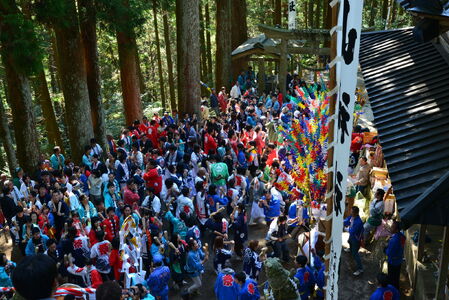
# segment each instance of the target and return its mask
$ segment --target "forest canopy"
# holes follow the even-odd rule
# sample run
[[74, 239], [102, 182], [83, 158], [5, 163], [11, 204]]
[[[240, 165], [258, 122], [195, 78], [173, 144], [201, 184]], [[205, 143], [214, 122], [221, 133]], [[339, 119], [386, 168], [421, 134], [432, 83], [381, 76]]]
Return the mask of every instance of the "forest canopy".
[[[55, 145], [61, 146], [64, 152], [75, 161], [79, 161], [89, 140], [95, 137], [101, 146], [106, 144], [106, 135], [116, 136], [134, 120], [158, 111], [175, 110], [181, 113], [198, 113], [201, 96], [209, 96], [209, 91], [204, 87], [230, 88], [241, 70], [251, 66], [257, 70], [257, 62], [231, 58], [231, 52], [248, 39], [260, 35], [258, 23], [287, 28], [287, 0], [282, 0], [35, 0], [0, 0], [0, 36], [2, 63], [0, 74], [2, 80], [0, 114], [0, 137], [1, 147], [0, 168], [13, 170], [18, 164], [26, 170], [36, 169], [41, 153], [50, 153]], [[394, 0], [366, 0], [363, 20], [363, 30], [380, 30], [408, 26], [412, 23], [411, 17], [402, 10]], [[329, 0], [296, 0], [297, 28], [330, 29]], [[298, 70], [304, 66], [316, 67], [319, 63], [317, 55], [291, 55], [289, 70]], [[274, 74], [279, 66], [274, 62], [268, 62], [264, 72]]]

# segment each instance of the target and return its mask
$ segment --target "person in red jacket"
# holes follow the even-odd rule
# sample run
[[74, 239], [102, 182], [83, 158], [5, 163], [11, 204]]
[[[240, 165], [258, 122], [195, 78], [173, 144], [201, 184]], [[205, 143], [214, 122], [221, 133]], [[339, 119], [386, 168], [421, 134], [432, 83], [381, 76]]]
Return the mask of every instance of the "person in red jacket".
[[156, 121], [154, 120], [153, 119], [150, 123], [150, 124], [147, 129], [147, 136], [150, 140], [153, 146], [153, 148], [157, 148], [159, 144], [158, 138], [159, 140], [158, 131], [158, 126]]
[[113, 207], [109, 207], [107, 210], [107, 218], [103, 220], [102, 225], [106, 234], [105, 239], [111, 242], [114, 238], [119, 236], [119, 229], [120, 231], [119, 223], [120, 225], [119, 219], [116, 215], [115, 213], [115, 209]]
[[109, 257], [109, 263], [112, 268], [114, 277], [115, 280], [119, 282], [120, 278], [123, 262], [121, 257], [119, 248], [120, 246], [120, 241], [119, 237], [117, 237], [112, 240], [111, 245], [112, 243], [112, 250]]
[[67, 267], [67, 271], [72, 274], [77, 276], [81, 276], [86, 287], [95, 288], [96, 288], [102, 284], [103, 282], [101, 274], [98, 271], [92, 264], [92, 260], [88, 259], [87, 259], [85, 267], [79, 267], [73, 264], [71, 258], [66, 259], [68, 260], [69, 266]]
[[207, 132], [204, 137], [204, 152], [208, 155], [210, 150], [214, 150], [214, 153], [216, 153], [217, 147], [217, 143], [213, 137], [212, 136], [213, 128], [209, 128], [208, 127]]
[[131, 206], [133, 209], [138, 205], [140, 198], [139, 194], [137, 192], [137, 187], [135, 182], [132, 178], [127, 181], [127, 185], [124, 189], [124, 203]]
[[148, 188], [152, 187], [154, 189], [154, 193], [155, 195], [159, 195], [162, 189], [162, 177], [159, 173], [157, 169], [157, 164], [155, 160], [154, 159], [150, 159], [148, 163], [146, 172], [143, 176], [144, 181], [145, 179], [146, 187]]

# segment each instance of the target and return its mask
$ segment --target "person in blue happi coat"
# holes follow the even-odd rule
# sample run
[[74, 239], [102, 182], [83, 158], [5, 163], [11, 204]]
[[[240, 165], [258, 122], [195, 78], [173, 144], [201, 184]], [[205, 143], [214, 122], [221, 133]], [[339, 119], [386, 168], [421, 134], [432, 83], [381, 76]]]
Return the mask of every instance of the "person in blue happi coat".
[[389, 284], [388, 285], [389, 279], [388, 275], [381, 273], [377, 274], [378, 287], [376, 290], [371, 296], [368, 300], [386, 300], [384, 299], [393, 300], [400, 300], [400, 294], [398, 290], [393, 286]]
[[238, 298], [239, 286], [235, 279], [235, 273], [233, 269], [229, 267], [225, 267], [218, 275], [215, 284], [214, 289], [216, 296], [218, 300], [225, 300], [236, 299]]
[[245, 273], [244, 272], [240, 272], [236, 274], [235, 275], [235, 280], [241, 287], [240, 291], [238, 293], [238, 300], [259, 300], [260, 298], [260, 294], [257, 287], [257, 282], [250, 278], [247, 278]]
[[298, 291], [302, 300], [307, 300], [311, 294], [314, 290], [315, 284], [314, 272], [307, 264], [308, 260], [306, 256], [302, 255], [298, 255], [296, 258], [296, 263], [298, 267], [297, 271], [295, 276], [299, 281]]
[[349, 233], [349, 237], [348, 242], [350, 246], [350, 251], [352, 256], [355, 261], [357, 266], [357, 270], [353, 274], [354, 276], [358, 276], [363, 273], [363, 268], [360, 257], [358, 252], [359, 252], [361, 242], [363, 235], [364, 230], [363, 226], [363, 222], [359, 215], [359, 208], [356, 206], [352, 206], [352, 215], [348, 217], [344, 220], [344, 226], [348, 228]]
[[287, 222], [288, 226], [288, 231], [291, 235], [293, 239], [296, 239], [300, 232], [300, 229], [303, 228], [308, 232], [308, 222], [310, 219], [307, 208], [303, 206], [303, 201], [298, 199], [298, 200], [291, 204], [288, 211], [288, 218]]
[[388, 271], [389, 283], [399, 289], [399, 282], [401, 267], [404, 255], [404, 248], [406, 239], [404, 235], [400, 230], [400, 222], [394, 221], [390, 230], [393, 234], [388, 243], [387, 247], [385, 248], [385, 252], [388, 258], [387, 260], [388, 264]]
[[147, 283], [150, 290], [151, 295], [152, 295], [158, 299], [164, 300], [168, 300], [168, 293], [169, 289], [168, 287], [168, 283], [170, 279], [170, 271], [169, 267], [163, 265], [163, 257], [160, 255], [155, 255], [153, 258], [153, 263], [154, 269], [147, 279]]
[[279, 217], [281, 213], [281, 203], [279, 199], [271, 194], [270, 190], [265, 191], [265, 196], [262, 196], [259, 203], [262, 205], [266, 219], [267, 224], [277, 217]]

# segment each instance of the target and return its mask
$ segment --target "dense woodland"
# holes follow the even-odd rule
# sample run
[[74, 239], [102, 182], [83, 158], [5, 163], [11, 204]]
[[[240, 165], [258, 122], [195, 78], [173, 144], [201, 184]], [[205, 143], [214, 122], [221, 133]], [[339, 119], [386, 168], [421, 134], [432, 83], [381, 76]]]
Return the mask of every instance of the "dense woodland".
[[[55, 145], [60, 145], [65, 153], [75, 161], [79, 161], [90, 138], [94, 137], [104, 146], [107, 133], [116, 137], [124, 126], [157, 109], [177, 110], [191, 113], [199, 110], [201, 95], [208, 96], [208, 91], [200, 86], [200, 80], [212, 87], [225, 86], [229, 88], [241, 69], [247, 68], [249, 62], [244, 59], [231, 61], [231, 51], [246, 40], [259, 34], [257, 24], [277, 25], [287, 28], [287, 0], [34, 0], [0, 0], [0, 38], [2, 58], [0, 100], [0, 139], [3, 150], [0, 159], [0, 168], [12, 170], [19, 165], [29, 172], [36, 168], [42, 153], [48, 154]], [[368, 30], [403, 27], [411, 24], [411, 20], [394, 0], [365, 0], [364, 27]], [[297, 28], [330, 28], [329, 0], [297, 0]], [[298, 62], [309, 62], [314, 60], [313, 56], [295, 57]]]

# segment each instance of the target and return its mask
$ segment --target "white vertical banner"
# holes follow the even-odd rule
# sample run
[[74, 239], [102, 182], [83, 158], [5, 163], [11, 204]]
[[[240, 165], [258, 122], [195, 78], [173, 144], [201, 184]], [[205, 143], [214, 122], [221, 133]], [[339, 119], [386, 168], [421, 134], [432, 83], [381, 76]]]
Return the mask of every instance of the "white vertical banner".
[[296, 0], [288, 0], [288, 28], [289, 30], [293, 30], [296, 29]]
[[331, 247], [329, 257], [329, 266], [328, 277], [326, 287], [326, 300], [333, 300], [338, 299], [338, 288], [339, 268], [342, 245], [343, 221], [343, 216], [345, 209], [345, 200], [348, 171], [351, 138], [353, 126], [353, 117], [358, 66], [363, 4], [363, 0], [340, 0], [337, 29], [336, 74], [336, 84], [338, 91], [335, 111], [333, 167], [334, 171], [333, 184], [333, 193], [332, 197], [333, 201], [332, 224]]

